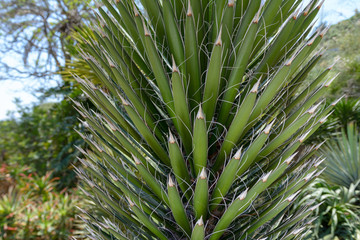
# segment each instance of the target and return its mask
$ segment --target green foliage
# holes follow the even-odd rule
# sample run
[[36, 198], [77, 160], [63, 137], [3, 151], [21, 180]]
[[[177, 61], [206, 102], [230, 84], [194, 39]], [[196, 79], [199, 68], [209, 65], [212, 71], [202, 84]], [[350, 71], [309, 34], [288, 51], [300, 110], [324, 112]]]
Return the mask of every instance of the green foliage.
[[360, 99], [355, 99], [350, 98], [346, 99], [342, 99], [334, 106], [334, 110], [330, 116], [329, 116], [327, 121], [317, 130], [313, 136], [308, 139], [307, 143], [319, 143], [325, 140], [337, 138], [342, 129], [346, 131], [350, 123], [354, 123], [356, 126], [360, 126]]
[[[76, 179], [72, 164], [77, 164], [77, 157], [80, 156], [79, 151], [73, 146], [85, 144], [83, 141], [73, 129], [78, 126], [77, 119], [78, 114], [68, 98], [57, 103], [52, 103], [42, 104], [32, 107], [22, 107], [20, 103], [18, 105], [18, 117], [0, 122], [0, 133], [3, 137], [0, 140], [0, 149], [2, 149], [2, 160], [8, 163], [20, 165], [29, 166], [32, 172], [36, 172], [40, 176], [44, 176], [46, 172], [52, 171], [54, 177], [60, 177], [61, 181], [59, 187], [70, 186], [75, 183]], [[81, 99], [81, 91], [74, 89], [68, 96], [77, 99]]]
[[12, 189], [10, 189], [8, 193], [8, 194], [1, 196], [2, 197], [0, 203], [0, 227], [1, 225], [0, 231], [1, 237], [7, 236], [5, 235], [8, 230], [12, 231], [17, 230], [13, 228], [15, 221], [14, 213], [18, 207], [19, 207], [20, 203], [18, 199], [18, 194]]
[[341, 101], [334, 107], [334, 111], [331, 117], [331, 118], [335, 120], [337, 125], [341, 128], [342, 128], [346, 129], [351, 122], [356, 123], [359, 127], [360, 121], [360, 100], [358, 99], [345, 99]]
[[301, 145], [325, 120], [334, 105], [324, 106], [322, 99], [333, 79], [325, 77], [331, 69], [326, 69], [306, 87], [303, 83], [322, 55], [314, 51], [327, 30], [322, 28], [312, 32], [312, 23], [322, 4], [316, 0], [301, 8], [301, 0], [286, 0], [258, 1], [237, 0], [185, 1], [181, 0], [141, 1], [142, 8], [130, 0], [113, 2], [103, 0], [104, 7], [99, 7], [96, 13], [98, 22], [79, 45], [79, 51], [101, 84], [76, 76], [82, 90], [97, 108], [90, 110], [78, 101], [74, 102], [83, 119], [82, 124], [90, 132], [81, 135], [90, 146], [89, 150], [81, 150], [84, 155], [83, 167], [77, 169], [86, 194], [95, 204], [98, 211], [102, 212], [101, 219], [90, 212], [86, 221], [90, 237], [96, 239], [263, 239], [300, 239], [304, 231], [302, 214], [309, 214], [308, 209], [289, 216], [287, 210], [301, 190], [318, 175], [317, 161], [311, 158], [317, 148], [312, 146], [299, 153]]
[[352, 124], [348, 124], [347, 130], [342, 130], [342, 135], [337, 138], [327, 141], [324, 147], [321, 148], [321, 152], [326, 159], [324, 166], [325, 169], [322, 176], [327, 181], [333, 184], [350, 188], [351, 184], [355, 184], [360, 181], [360, 137], [356, 125]]
[[[317, 217], [311, 226], [311, 230], [305, 239], [360, 239], [360, 211], [359, 207], [360, 199], [360, 193], [359, 189], [360, 177], [359, 167], [360, 163], [360, 146], [360, 140], [358, 130], [355, 123], [348, 123], [347, 128], [343, 128], [341, 134], [334, 136], [323, 145], [320, 149], [320, 153], [325, 159], [319, 168], [323, 168], [323, 172], [319, 181], [309, 186], [300, 198], [299, 204], [308, 203], [314, 201], [320, 205], [312, 215]], [[346, 121], [342, 114], [346, 115], [349, 121], [353, 115], [359, 113], [353, 110], [357, 108], [358, 101], [344, 101], [334, 108], [340, 107], [335, 112], [333, 119], [341, 119], [337, 122], [333, 120], [338, 126], [341, 125], [341, 120]]]
[[297, 205], [302, 205], [314, 201], [318, 206], [312, 209], [313, 213], [310, 217], [315, 217], [315, 219], [312, 223], [309, 232], [304, 239], [319, 239], [323, 240], [330, 239], [348, 240], [353, 239], [359, 239], [360, 235], [360, 209], [359, 205], [360, 199], [360, 193], [357, 189], [359, 184], [359, 181], [355, 183], [351, 183], [349, 187], [341, 186], [332, 186], [328, 184], [326, 180], [319, 179], [310, 185], [300, 196]]
[[327, 67], [332, 64], [335, 58], [340, 59], [334, 67], [335, 72], [341, 72], [336, 83], [331, 86], [331, 95], [334, 97], [338, 97], [344, 94], [348, 97], [359, 98], [360, 88], [360, 47], [360, 42], [356, 40], [360, 38], [360, 14], [357, 10], [354, 16], [331, 26], [330, 27], [328, 32], [319, 46], [319, 48], [323, 48], [327, 49], [319, 63], [318, 67], [316, 67], [314, 73], [317, 73], [325, 67]]
[[[58, 72], [65, 83], [71, 83], [74, 88], [78, 88], [78, 84], [74, 79], [73, 75], [79, 76], [79, 77], [88, 79], [95, 84], [102, 84], [98, 79], [96, 74], [86, 62], [79, 54], [75, 45], [67, 45], [67, 51], [71, 54], [72, 58], [66, 60], [65, 66], [63, 70]], [[88, 36], [92, 36], [91, 32], [91, 28], [83, 25], [81, 29], [76, 29], [72, 32], [71, 36], [78, 44], [82, 44], [87, 41], [92, 40]]]
[[16, 180], [15, 184], [9, 189], [7, 193], [0, 196], [0, 238], [12, 240], [34, 239], [39, 240], [50, 240], [67, 239], [71, 236], [76, 236], [81, 240], [84, 236], [82, 232], [84, 228], [83, 224], [76, 217], [79, 212], [76, 206], [83, 206], [78, 192], [74, 190], [66, 190], [59, 192], [55, 191], [56, 179], [50, 179], [50, 172], [43, 177], [22, 174], [15, 175], [13, 170], [15, 166], [11, 167], [5, 167], [11, 176], [16, 176]]

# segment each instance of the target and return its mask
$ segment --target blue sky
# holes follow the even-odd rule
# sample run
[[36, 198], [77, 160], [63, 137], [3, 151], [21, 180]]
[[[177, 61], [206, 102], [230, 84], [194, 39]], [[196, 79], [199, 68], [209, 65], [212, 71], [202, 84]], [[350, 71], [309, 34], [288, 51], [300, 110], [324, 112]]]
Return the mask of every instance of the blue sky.
[[[29, 105], [37, 100], [36, 99], [31, 90], [34, 88], [34, 81], [28, 81], [24, 82], [7, 80], [5, 81], [0, 81], [0, 120], [5, 119], [7, 111], [11, 111], [17, 109], [14, 103], [14, 99], [17, 98], [21, 99], [24, 105]], [[350, 17], [354, 14], [355, 9], [360, 9], [360, 0], [326, 0], [319, 15], [319, 20], [323, 22], [327, 22], [329, 24], [333, 24]], [[22, 60], [20, 56], [0, 56], [5, 58], [9, 65], [20, 65]], [[49, 83], [46, 85], [54, 85], [57, 83]], [[307, 0], [303, 2], [310, 1]]]

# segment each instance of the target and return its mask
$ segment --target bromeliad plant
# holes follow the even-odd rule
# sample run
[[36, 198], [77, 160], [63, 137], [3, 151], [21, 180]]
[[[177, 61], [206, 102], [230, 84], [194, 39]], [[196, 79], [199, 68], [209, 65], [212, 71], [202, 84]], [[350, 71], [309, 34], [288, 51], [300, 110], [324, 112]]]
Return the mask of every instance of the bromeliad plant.
[[359, 226], [360, 228], [359, 201], [359, 191], [356, 189], [360, 182], [351, 183], [349, 187], [343, 186], [335, 186], [327, 183], [329, 181], [318, 178], [306, 188], [306, 190], [302, 192], [294, 206], [295, 207], [305, 205], [313, 201], [318, 205], [312, 206], [314, 220], [309, 227], [309, 233], [303, 238], [308, 240], [319, 239], [323, 240], [328, 239], [359, 239], [360, 235]]
[[335, 103], [325, 108], [320, 100], [333, 79], [326, 78], [330, 67], [304, 87], [304, 80], [321, 57], [321, 52], [314, 52], [326, 31], [323, 27], [313, 32], [313, 23], [322, 3], [314, 0], [302, 9], [300, 0], [202, 0], [144, 0], [137, 4], [131, 0], [111, 2], [103, 0], [97, 12], [98, 22], [92, 32], [86, 31], [80, 47], [82, 55], [101, 83], [95, 84], [88, 80], [76, 77], [86, 95], [97, 106], [97, 111], [89, 110], [76, 101], [76, 107], [84, 118], [83, 125], [87, 126], [90, 134], [81, 134], [91, 148], [84, 152], [83, 168], [78, 169], [87, 196], [92, 199], [103, 216], [97, 217], [88, 212], [87, 221], [90, 236], [95, 239], [300, 239], [304, 230], [301, 223], [310, 212], [306, 208], [294, 215], [287, 215], [287, 209], [302, 189], [318, 175], [318, 161], [311, 157], [319, 146], [297, 149], [325, 120]]

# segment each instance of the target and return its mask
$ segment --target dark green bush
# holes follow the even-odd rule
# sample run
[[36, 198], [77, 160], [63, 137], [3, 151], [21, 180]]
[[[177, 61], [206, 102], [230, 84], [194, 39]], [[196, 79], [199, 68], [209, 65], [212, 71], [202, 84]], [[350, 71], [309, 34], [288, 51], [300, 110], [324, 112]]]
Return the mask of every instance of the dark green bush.
[[[30, 166], [29, 172], [35, 172], [40, 176], [44, 176], [46, 172], [52, 171], [52, 177], [59, 177], [60, 179], [58, 188], [62, 188], [66, 186], [74, 186], [76, 179], [72, 166], [77, 164], [77, 157], [81, 156], [78, 150], [76, 150], [75, 145], [82, 146], [84, 142], [75, 131], [74, 128], [81, 130], [77, 121], [78, 114], [71, 104], [70, 99], [66, 97], [65, 99], [57, 103], [40, 104], [32, 107], [23, 107], [18, 103], [17, 117], [13, 117], [9, 120], [0, 122], [0, 139], [0, 145], [1, 153], [0, 160], [4, 161], [9, 164], [16, 164], [22, 166]], [[75, 89], [70, 92], [69, 97], [81, 100], [80, 92]]]

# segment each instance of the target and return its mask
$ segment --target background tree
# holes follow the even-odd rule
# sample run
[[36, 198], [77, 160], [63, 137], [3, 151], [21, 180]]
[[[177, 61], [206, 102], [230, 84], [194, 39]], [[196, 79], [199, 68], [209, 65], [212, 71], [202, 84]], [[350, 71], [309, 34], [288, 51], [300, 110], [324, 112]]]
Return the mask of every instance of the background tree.
[[333, 25], [329, 28], [328, 34], [324, 37], [324, 41], [319, 46], [319, 48], [327, 49], [314, 72], [319, 72], [325, 67], [330, 66], [334, 59], [338, 58], [338, 62], [333, 67], [335, 71], [333, 73], [341, 73], [336, 81], [338, 83], [331, 86], [331, 97], [338, 97], [344, 94], [349, 98], [360, 98], [360, 41], [357, 40], [360, 39], [360, 14], [356, 9], [355, 15], [348, 19]]
[[1, 43], [0, 50], [5, 56], [10, 53], [23, 58], [23, 65], [19, 66], [12, 66], [8, 64], [2, 59], [0, 68], [2, 73], [1, 78], [6, 79], [37, 77], [37, 80], [55, 78], [54, 72], [63, 70], [67, 62], [71, 61], [72, 55], [67, 48], [75, 43], [70, 36], [72, 30], [89, 21], [91, 17], [90, 0], [81, 1], [65, 0], [5, 0], [0, 2], [0, 29]]
[[[72, 106], [70, 98], [75, 99], [82, 102], [86, 100], [67, 73], [67, 69], [74, 64], [80, 69], [89, 69], [77, 58], [78, 54], [74, 47], [77, 41], [73, 38], [76, 31], [81, 25], [88, 24], [91, 20], [91, 1], [49, 0], [35, 1], [29, 0], [6, 0], [0, 2], [0, 50], [3, 57], [0, 62], [0, 79], [12, 80], [31, 81], [35, 83], [42, 83], [41, 88], [30, 89], [35, 92], [40, 92], [39, 102], [32, 106], [23, 106], [21, 102], [16, 103], [18, 107], [11, 119], [1, 122], [0, 133], [5, 137], [0, 139], [0, 144], [2, 151], [2, 160], [6, 161], [11, 164], [28, 165], [34, 171], [41, 175], [53, 170], [53, 176], [62, 177], [59, 186], [69, 186], [74, 183], [75, 175], [71, 165], [76, 163], [76, 158], [79, 154], [74, 145], [82, 146], [83, 142], [73, 128], [82, 129], [77, 122], [79, 115]], [[22, 58], [22, 65], [9, 65], [9, 53], [13, 57]], [[57, 85], [51, 88], [46, 84], [50, 82], [56, 81]], [[53, 104], [47, 99], [55, 95], [57, 99]]]

